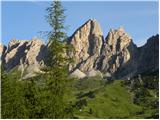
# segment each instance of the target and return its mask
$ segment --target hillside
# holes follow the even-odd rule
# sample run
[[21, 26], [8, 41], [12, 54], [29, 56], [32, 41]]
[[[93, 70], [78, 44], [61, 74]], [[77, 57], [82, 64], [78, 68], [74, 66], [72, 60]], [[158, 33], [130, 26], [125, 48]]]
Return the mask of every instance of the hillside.
[[[158, 96], [156, 95], [158, 91], [158, 87], [145, 87], [145, 88], [141, 85], [134, 86], [134, 91], [130, 89], [132, 89], [130, 85], [125, 83], [127, 82], [123, 80], [108, 81], [104, 81], [97, 77], [98, 78], [90, 78], [82, 80], [76, 82], [76, 90], [74, 90], [74, 95], [76, 95], [75, 105], [75, 109], [74, 114], [75, 118], [80, 118], [84, 119], [88, 118], [92, 119], [99, 118], [105, 118], [103, 119], [110, 118], [135, 118], [158, 118], [158, 108], [159, 110], [158, 103]], [[152, 76], [148, 77], [155, 85], [157, 85], [156, 81], [158, 80], [158, 77], [153, 80], [153, 73]], [[146, 76], [142, 77], [145, 84], [147, 81]], [[138, 92], [135, 90], [139, 90], [140, 88], [141, 92]], [[147, 91], [147, 94], [143, 94], [143, 92], [146, 93]], [[135, 97], [138, 95], [140, 97]], [[154, 74], [156, 78], [157, 74], [156, 75]]]
[[[66, 84], [67, 92], [65, 95], [64, 99], [69, 106], [71, 116], [65, 118], [75, 118], [88, 119], [86, 118], [92, 119], [105, 118], [103, 119], [109, 118], [120, 119], [130, 118], [134, 119], [139, 118], [139, 119], [150, 118], [159, 118], [159, 101], [158, 90], [159, 92], [158, 83], [158, 72], [147, 74], [141, 74], [141, 77], [137, 76], [130, 80], [109, 80], [103, 79], [99, 76], [94, 77], [90, 77], [78, 80], [76, 79], [72, 79]], [[34, 77], [31, 79], [20, 81], [20, 74], [15, 71], [6, 76], [2, 75], [2, 118], [28, 118], [27, 114], [25, 115], [25, 111], [31, 110], [31, 116], [29, 118], [45, 118], [44, 110], [47, 110], [45, 105], [51, 101], [50, 99], [46, 98], [49, 94], [46, 90], [45, 86], [47, 82], [43, 77]], [[35, 101], [28, 106], [28, 101], [33, 100]], [[15, 110], [13, 109], [15, 105], [19, 108]], [[11, 112], [14, 111], [14, 114]], [[23, 105], [20, 103], [24, 103]], [[9, 102], [12, 101], [12, 103]]]
[[[131, 101], [132, 101], [132, 97], [129, 93], [125, 88], [121, 86], [121, 81], [114, 81], [114, 82], [107, 85], [97, 90], [92, 90], [94, 95], [94, 97], [93, 98], [86, 95], [80, 99], [86, 100], [87, 105], [82, 107], [80, 112], [80, 110], [75, 111], [75, 115], [80, 118], [93, 118], [91, 119], [98, 118], [104, 118], [102, 119], [109, 118], [132, 118], [136, 113], [141, 111], [142, 109], [142, 108], [138, 106], [133, 104]], [[89, 89], [88, 91], [90, 91]]]

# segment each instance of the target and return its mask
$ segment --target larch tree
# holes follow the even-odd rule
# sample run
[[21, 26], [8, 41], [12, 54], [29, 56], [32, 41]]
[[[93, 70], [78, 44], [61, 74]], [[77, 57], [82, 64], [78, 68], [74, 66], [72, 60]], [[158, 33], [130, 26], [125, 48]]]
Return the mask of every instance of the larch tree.
[[65, 94], [66, 90], [66, 84], [68, 80], [68, 65], [69, 60], [66, 55], [66, 52], [68, 48], [67, 44], [63, 44], [65, 43], [63, 42], [66, 38], [66, 34], [65, 31], [66, 27], [64, 26], [65, 18], [64, 11], [65, 11], [62, 6], [60, 1], [59, 0], [55, 0], [47, 9], [47, 11], [48, 15], [46, 17], [48, 22], [52, 29], [49, 33], [48, 38], [49, 38], [48, 47], [49, 48], [47, 58], [47, 62], [48, 64], [46, 70], [46, 78], [47, 90], [48, 92], [46, 94], [49, 100], [46, 104], [47, 108], [45, 112], [45, 118], [66, 118], [68, 113], [65, 111], [68, 111], [66, 102], [64, 99]]

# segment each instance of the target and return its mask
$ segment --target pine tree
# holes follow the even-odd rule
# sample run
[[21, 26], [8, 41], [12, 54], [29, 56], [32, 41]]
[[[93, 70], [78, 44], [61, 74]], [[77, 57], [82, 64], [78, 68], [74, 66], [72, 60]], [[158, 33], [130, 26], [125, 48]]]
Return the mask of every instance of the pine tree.
[[26, 80], [20, 82], [23, 82], [20, 84], [23, 84], [23, 97], [25, 101], [24, 105], [25, 105], [27, 110], [29, 114], [28, 113], [28, 118], [41, 118], [41, 113], [39, 112], [41, 109], [40, 104], [39, 106], [40, 102], [40, 86], [38, 86], [36, 81], [36, 77], [34, 78], [30, 78]]
[[1, 75], [2, 79], [2, 84], [1, 91], [2, 89], [1, 95], [2, 101], [1, 99], [2, 105], [2, 118], [18, 119], [18, 118], [22, 119], [37, 118], [42, 118], [41, 115], [42, 114], [38, 111], [41, 111], [41, 106], [39, 105], [40, 101], [39, 97], [40, 92], [39, 88], [41, 87], [39, 86], [37, 86], [36, 79], [37, 78], [31, 78], [23, 81], [22, 79], [21, 81], [21, 73], [15, 69], [16, 70], [10, 71], [12, 72], [7, 73], [3, 70]]
[[12, 73], [7, 73], [4, 71], [2, 71], [2, 77], [1, 75], [2, 80], [1, 85], [1, 95], [2, 101], [1, 99], [2, 107], [1, 105], [2, 110], [1, 112], [2, 118], [6, 118], [15, 119], [22, 118], [20, 119], [26, 118], [24, 119], [28, 118], [29, 114], [28, 110], [26, 108], [25, 104], [25, 100], [23, 96], [23, 91], [24, 87], [20, 80], [19, 82], [20, 77], [20, 73], [16, 71], [10, 72]]
[[48, 66], [46, 70], [46, 74], [45, 78], [46, 78], [48, 94], [46, 94], [49, 101], [47, 102], [46, 106], [48, 106], [44, 117], [47, 118], [65, 118], [67, 117], [67, 113], [66, 111], [67, 105], [65, 101], [64, 102], [64, 98], [66, 90], [66, 84], [68, 80], [68, 70], [67, 65], [69, 61], [65, 53], [66, 53], [68, 46], [62, 41], [66, 39], [65, 29], [64, 22], [65, 18], [64, 14], [64, 10], [59, 0], [55, 0], [47, 9], [48, 14], [47, 16], [47, 20], [52, 29], [50, 33], [49, 31], [49, 41], [48, 45], [49, 49], [47, 60]]

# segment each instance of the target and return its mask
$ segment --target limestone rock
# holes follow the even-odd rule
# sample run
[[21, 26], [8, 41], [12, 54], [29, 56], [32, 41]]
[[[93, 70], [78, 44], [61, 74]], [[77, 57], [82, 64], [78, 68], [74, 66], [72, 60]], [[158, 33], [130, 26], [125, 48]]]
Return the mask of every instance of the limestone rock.
[[90, 77], [98, 76], [103, 77], [101, 72], [97, 70], [92, 69], [92, 70], [87, 72], [87, 76]]
[[146, 44], [144, 46], [137, 48], [133, 43], [132, 45], [128, 47], [128, 49], [131, 55], [131, 59], [125, 64], [119, 68], [118, 69], [114, 74], [115, 77], [116, 75], [116, 78], [122, 78], [120, 79], [126, 78], [130, 78], [136, 75], [143, 73], [149, 73], [154, 72], [159, 70], [159, 34], [148, 39]]
[[[100, 26], [96, 20], [93, 19], [86, 22], [86, 23], [76, 30], [76, 32], [71, 36], [69, 40], [69, 44], [72, 44], [75, 49], [75, 51], [68, 54], [69, 56], [73, 57], [75, 60], [75, 64], [70, 66], [70, 70], [73, 71], [76, 69], [78, 69], [85, 73], [88, 77], [90, 72], [92, 73], [95, 69], [95, 71], [99, 71], [103, 73], [103, 75], [108, 74], [114, 79], [126, 78], [131, 77], [139, 73], [139, 71], [144, 71], [144, 69], [148, 70], [149, 66], [153, 69], [154, 68], [159, 68], [156, 58], [159, 53], [159, 51], [154, 49], [156, 44], [148, 43], [152, 46], [148, 47], [147, 47], [139, 48], [134, 44], [131, 38], [125, 31], [123, 27], [121, 27], [118, 29], [111, 29], [108, 34], [104, 42], [103, 34], [101, 30]], [[145, 53], [146, 49], [151, 52], [152, 53], [151, 57], [150, 55]], [[145, 58], [148, 59], [150, 58], [152, 62], [145, 62]], [[156, 48], [158, 48], [159, 44], [157, 42], [157, 47]], [[156, 55], [152, 54], [156, 52]], [[143, 65], [147, 67], [143, 68]], [[144, 62], [145, 64], [142, 63]]]
[[109, 45], [111, 50], [113, 53], [121, 51], [128, 46], [131, 42], [131, 37], [125, 32], [123, 27], [118, 28], [120, 29], [115, 30], [111, 29], [109, 32], [107, 37], [106, 38], [106, 44], [107, 44]]
[[91, 19], [86, 22], [86, 23], [76, 30], [76, 31], [72, 36], [69, 41], [69, 44], [73, 45], [73, 46], [75, 50], [74, 52], [70, 52], [69, 54], [73, 59], [74, 57], [75, 63], [70, 68], [71, 70], [75, 68], [77, 68], [84, 72], [86, 72], [92, 69], [93, 69], [96, 58], [97, 59], [101, 52], [101, 48], [103, 43], [103, 34], [99, 24], [95, 19]]
[[4, 45], [0, 44], [0, 67], [3, 62], [4, 60], [4, 55], [6, 51], [7, 47]]
[[71, 73], [70, 76], [73, 77], [80, 79], [84, 78], [85, 76], [86, 78], [86, 74], [81, 71], [78, 69], [77, 69]]
[[101, 71], [105, 73], [108, 72], [112, 75], [116, 72], [118, 71], [118, 69], [126, 64], [128, 64], [131, 59], [132, 56], [133, 58], [133, 51], [135, 51], [136, 47], [133, 43], [131, 37], [126, 33], [122, 27], [116, 30], [111, 29], [108, 34], [106, 38], [106, 40], [103, 47], [101, 56], [98, 59], [96, 67]]
[[0, 56], [4, 54], [7, 48], [5, 45], [0, 44]]
[[0, 52], [1, 62], [2, 60], [4, 57], [3, 57], [6, 51], [7, 47], [4, 45], [0, 44]]
[[15, 40], [15, 39], [10, 41], [8, 47], [8, 48], [4, 57], [5, 67], [7, 71], [9, 71], [14, 68], [16, 67], [23, 72], [25, 69], [26, 73], [37, 72], [39, 72], [41, 67], [43, 66], [45, 54], [46, 54], [46, 48], [42, 41], [36, 38], [33, 38], [33, 39], [29, 41], [27, 40]]

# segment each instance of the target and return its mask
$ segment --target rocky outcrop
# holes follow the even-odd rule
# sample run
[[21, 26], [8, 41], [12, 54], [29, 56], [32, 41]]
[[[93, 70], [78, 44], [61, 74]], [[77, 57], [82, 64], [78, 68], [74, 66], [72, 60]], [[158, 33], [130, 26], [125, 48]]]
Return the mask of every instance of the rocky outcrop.
[[8, 45], [8, 47], [4, 55], [4, 59], [5, 69], [8, 71], [16, 67], [23, 72], [25, 71], [25, 73], [39, 72], [41, 66], [44, 66], [44, 61], [46, 52], [46, 48], [42, 41], [36, 38], [33, 39], [29, 41], [27, 40], [11, 40]]
[[6, 51], [7, 47], [4, 45], [0, 44], [0, 53], [1, 61], [3, 61], [4, 55]]
[[[73, 58], [74, 63], [69, 65], [69, 69], [71, 76], [75, 76], [78, 78], [83, 78], [87, 76], [92, 77], [97, 75], [102, 76], [106, 78], [118, 79], [131, 77], [135, 75], [140, 73], [159, 70], [159, 36], [157, 35], [152, 37], [148, 39], [147, 43], [143, 47], [138, 47], [133, 43], [132, 39], [125, 31], [123, 27], [121, 27], [118, 29], [111, 29], [108, 33], [107, 37], [104, 39], [102, 31], [100, 26], [98, 22], [94, 19], [90, 19], [84, 24], [74, 32], [74, 34], [70, 37], [68, 39], [64, 44], [68, 44], [73, 46], [74, 50], [72, 50], [66, 53], [69, 57]], [[40, 72], [40, 68], [45, 65], [45, 56], [47, 52], [47, 47], [49, 46], [43, 44], [41, 40], [35, 38], [30, 41], [26, 41], [12, 40], [9, 44], [7, 50], [5, 46], [0, 46], [0, 51], [2, 55], [2, 60], [5, 65], [6, 70], [9, 71], [16, 67], [23, 72], [28, 73], [27, 77], [35, 75], [34, 72]]]
[[70, 66], [70, 70], [73, 70], [77, 68], [84, 72], [86, 72], [91, 70], [95, 67], [94, 66], [96, 60], [99, 56], [100, 55], [103, 42], [103, 34], [99, 24], [95, 19], [90, 19], [83, 25], [78, 29], [76, 31], [71, 37], [69, 40], [69, 44], [73, 45], [74, 49], [74, 52], [70, 52], [69, 55], [73, 58], [74, 58], [75, 63], [74, 64]]
[[138, 74], [149, 73], [151, 73], [159, 70], [159, 34], [148, 39], [146, 44], [145, 45], [141, 47], [137, 47], [133, 44], [129, 47], [128, 48], [129, 52], [131, 56], [130, 60], [122, 66], [118, 68], [118, 69], [114, 74], [112, 77], [119, 78], [130, 78]]
[[0, 67], [2, 63], [3, 60], [4, 62], [4, 55], [6, 51], [7, 47], [4, 45], [0, 44]]
[[[138, 71], [145, 71], [141, 69], [148, 69], [148, 63], [153, 65], [149, 65], [156, 69], [159, 63], [155, 62], [153, 64], [150, 62], [144, 62], [142, 61], [146, 59], [145, 55], [149, 58], [153, 60], [151, 61], [158, 61], [159, 60], [154, 57], [160, 54], [158, 50], [153, 49], [155, 45], [151, 44], [147, 47], [148, 51], [154, 51], [155, 55], [154, 56], [146, 55], [145, 50], [146, 52], [146, 47], [138, 48], [133, 42], [131, 38], [125, 31], [123, 27], [121, 27], [118, 29], [111, 29], [108, 34], [105, 40], [104, 42], [104, 40], [102, 31], [97, 21], [92, 19], [88, 21], [78, 29], [77, 30], [72, 36], [69, 41], [69, 44], [72, 44], [76, 51], [68, 53], [75, 59], [75, 64], [70, 67], [70, 70], [80, 69], [81, 71], [88, 75], [89, 72], [94, 70], [97, 71], [101, 71], [105, 77], [106, 73], [112, 76], [112, 79], [123, 78], [131, 77], [140, 72]], [[141, 66], [146, 66], [146, 68]], [[157, 37], [156, 39], [159, 41]], [[159, 46], [159, 44], [156, 45]], [[144, 59], [139, 59], [142, 58]]]
[[101, 56], [97, 67], [102, 71], [105, 73], [108, 72], [112, 75], [113, 78], [116, 78], [128, 75], [128, 74], [130, 75], [136, 73], [137, 65], [136, 61], [137, 55], [138, 51], [137, 53], [138, 48], [137, 47], [133, 42], [131, 38], [125, 31], [121, 26], [119, 29], [115, 30], [111, 29], [108, 34], [106, 38], [106, 43], [103, 48], [105, 48], [104, 49]]
[[70, 75], [71, 77], [81, 79], [86, 77], [86, 74], [81, 71], [78, 69], [74, 70]]
[[4, 55], [7, 48], [5, 45], [0, 44], [0, 56]]
[[93, 69], [89, 71], [88, 70], [87, 75], [88, 77], [92, 77], [96, 76], [103, 77], [102, 73], [98, 70], [95, 70]]
[[120, 67], [127, 63], [130, 60], [131, 56], [131, 52], [129, 51], [129, 47], [133, 45], [133, 43], [130, 37], [125, 32], [123, 28], [118, 28], [120, 29], [116, 30], [111, 29], [108, 34], [106, 38], [106, 40], [102, 50], [102, 53], [97, 62], [97, 69], [101, 70], [99, 71], [107, 72], [107, 71], [111, 73], [111, 74], [115, 72]]

